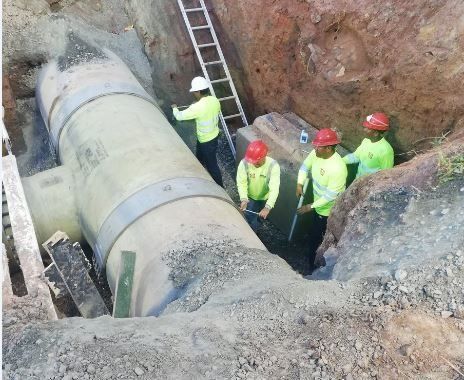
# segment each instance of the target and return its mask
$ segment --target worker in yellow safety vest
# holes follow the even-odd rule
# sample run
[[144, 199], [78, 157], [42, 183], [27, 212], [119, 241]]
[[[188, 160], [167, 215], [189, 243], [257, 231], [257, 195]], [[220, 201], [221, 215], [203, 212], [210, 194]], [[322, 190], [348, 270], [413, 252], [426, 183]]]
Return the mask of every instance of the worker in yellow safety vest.
[[346, 155], [343, 159], [346, 164], [352, 164], [359, 163], [356, 178], [377, 172], [383, 169], [392, 168], [394, 163], [394, 152], [391, 146], [384, 137], [389, 128], [389, 120], [386, 114], [377, 112], [367, 117], [363, 124], [366, 137], [355, 151], [356, 152]]
[[219, 115], [221, 111], [221, 106], [219, 101], [216, 97], [211, 95], [208, 81], [203, 77], [195, 77], [192, 81], [190, 90], [197, 101], [186, 109], [182, 111], [179, 110], [176, 104], [172, 104], [173, 112], [173, 116], [179, 121], [195, 119], [197, 139], [196, 152], [197, 158], [207, 170], [217, 184], [223, 187], [222, 177], [217, 160], [217, 153], [219, 129], [218, 127]]
[[245, 213], [245, 217], [252, 229], [256, 232], [262, 221], [262, 219], [266, 219], [274, 206], [279, 193], [280, 183], [280, 168], [277, 161], [268, 156], [268, 147], [262, 140], [255, 140], [248, 145], [244, 159], [242, 159], [238, 166], [236, 180], [241, 203], [239, 208]]
[[[336, 199], [346, 188], [347, 169], [346, 165], [341, 157], [335, 150], [336, 146], [340, 141], [335, 131], [330, 128], [319, 130], [311, 144], [315, 147], [310, 153], [301, 166], [298, 175], [296, 195], [303, 196], [303, 185], [310, 172], [311, 174], [314, 199], [313, 203], [302, 206], [297, 211], [299, 215], [315, 210], [314, 216], [313, 229], [311, 232], [311, 242], [309, 258], [309, 262], [312, 270], [315, 266], [316, 251], [323, 239], [327, 225], [327, 220]], [[321, 266], [317, 262], [316, 266]]]

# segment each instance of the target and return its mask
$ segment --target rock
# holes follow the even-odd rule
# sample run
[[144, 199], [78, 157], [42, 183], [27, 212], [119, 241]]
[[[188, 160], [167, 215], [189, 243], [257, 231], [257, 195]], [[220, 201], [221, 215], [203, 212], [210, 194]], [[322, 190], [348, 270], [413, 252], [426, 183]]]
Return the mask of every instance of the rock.
[[445, 215], [449, 213], [450, 209], [448, 208], [444, 208], [446, 209], [441, 210], [441, 215]]
[[92, 374], [94, 374], [96, 371], [96, 369], [94, 365], [92, 364], [90, 364], [87, 368], [87, 373]]
[[92, 6], [95, 11], [100, 12], [102, 9], [102, 5], [100, 0], [96, 1], [95, 1]]
[[407, 357], [410, 357], [413, 351], [413, 348], [411, 344], [406, 344], [402, 346], [399, 349], [400, 354]]
[[243, 357], [239, 357], [238, 360], [241, 366], [242, 366], [247, 363], [249, 362], [244, 358]]
[[441, 313], [441, 317], [444, 318], [448, 318], [452, 316], [454, 314], [450, 311], [442, 311]]
[[409, 307], [410, 305], [410, 303], [407, 297], [405, 296], [403, 296], [400, 301], [400, 304], [401, 308], [405, 309]]
[[356, 341], [354, 346], [357, 351], [361, 351], [361, 350], [363, 346], [362, 342], [358, 340]]
[[369, 359], [367, 357], [363, 357], [363, 358], [358, 359], [356, 363], [360, 368], [364, 369], [368, 368], [369, 364]]
[[137, 375], [137, 376], [141, 376], [145, 373], [144, 372], [140, 367], [136, 367], [135, 366], [134, 371]]
[[403, 286], [399, 286], [398, 290], [403, 293], [407, 293], [405, 294], [409, 293], [409, 289], [407, 287]]
[[407, 276], [407, 272], [405, 270], [399, 269], [395, 271], [394, 276], [394, 277], [396, 281], [400, 281], [404, 280]]
[[457, 305], [457, 306], [454, 312], [454, 317], [460, 319], [464, 319], [464, 305]]
[[445, 270], [447, 277], [452, 277], [454, 276], [453, 272], [451, 268], [446, 268]]
[[350, 363], [346, 364], [342, 367], [342, 369], [343, 373], [345, 374], [349, 374], [352, 370], [352, 364]]
[[319, 23], [320, 22], [322, 18], [320, 14], [315, 12], [313, 12], [310, 17], [312, 23], [315, 24]]
[[374, 291], [373, 298], [376, 299], [377, 299], [382, 296], [383, 292], [381, 291], [376, 291], [375, 293]]

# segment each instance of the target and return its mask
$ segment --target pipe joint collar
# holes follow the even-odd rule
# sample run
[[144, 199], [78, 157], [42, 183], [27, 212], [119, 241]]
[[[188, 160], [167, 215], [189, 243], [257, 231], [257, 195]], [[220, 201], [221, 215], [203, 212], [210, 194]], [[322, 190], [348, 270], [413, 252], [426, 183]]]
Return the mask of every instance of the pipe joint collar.
[[222, 188], [212, 181], [200, 178], [187, 177], [169, 179], [149, 185], [132, 194], [114, 208], [104, 221], [96, 235], [92, 234], [92, 230], [85, 227], [85, 222], [81, 219], [81, 226], [83, 226], [83, 233], [89, 243], [93, 248], [97, 265], [100, 271], [105, 267], [108, 256], [115, 243], [129, 226], [148, 213], [161, 206], [188, 198], [199, 197], [207, 197], [219, 199], [230, 204], [235, 208], [236, 207], [223, 188]]
[[59, 155], [59, 143], [61, 134], [64, 127], [75, 112], [85, 105], [98, 98], [105, 96], [119, 94], [132, 95], [143, 99], [158, 107], [156, 103], [150, 95], [144, 91], [138, 83], [116, 82], [106, 82], [104, 83], [99, 83], [81, 90], [63, 100], [55, 114], [51, 114], [51, 119], [49, 122], [49, 128], [52, 142], [55, 148], [56, 153]]

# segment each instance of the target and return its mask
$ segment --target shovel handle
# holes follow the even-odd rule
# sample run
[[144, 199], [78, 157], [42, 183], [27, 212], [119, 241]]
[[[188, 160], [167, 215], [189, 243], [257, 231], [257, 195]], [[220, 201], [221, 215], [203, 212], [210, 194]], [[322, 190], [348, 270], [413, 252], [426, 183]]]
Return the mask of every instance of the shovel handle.
[[[305, 194], [309, 183], [309, 179], [307, 178], [304, 183], [303, 188], [303, 192], [299, 199], [298, 206], [297, 204], [297, 209], [298, 209], [302, 206]], [[292, 239], [293, 235], [297, 220], [298, 215], [297, 212], [295, 212], [292, 223], [291, 228], [288, 239], [289, 243]]]

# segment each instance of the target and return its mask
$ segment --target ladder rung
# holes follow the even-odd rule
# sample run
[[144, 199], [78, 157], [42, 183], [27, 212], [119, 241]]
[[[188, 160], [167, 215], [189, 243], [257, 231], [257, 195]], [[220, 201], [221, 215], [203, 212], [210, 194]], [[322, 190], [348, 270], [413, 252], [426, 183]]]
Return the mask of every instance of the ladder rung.
[[218, 61], [205, 62], [204, 64], [205, 66], [210, 65], [214, 65], [223, 63], [223, 61], [222, 60], [218, 60]]
[[226, 116], [223, 116], [224, 121], [225, 120], [237, 117], [241, 117], [241, 114], [239, 113], [237, 114], [230, 115]]
[[223, 79], [211, 80], [210, 82], [211, 84], [216, 83], [225, 82], [229, 81], [229, 78], [221, 78]]
[[185, 11], [186, 13], [193, 12], [203, 11], [203, 8], [201, 7], [197, 8], [185, 8]]
[[191, 27], [192, 30], [196, 30], [207, 29], [211, 27], [208, 25], [202, 25], [201, 26], [197, 26]]
[[220, 101], [230, 100], [231, 99], [235, 99], [235, 96], [230, 96], [221, 98], [217, 99]]
[[198, 48], [210, 47], [211, 46], [216, 46], [216, 43], [212, 42], [214, 43], [209, 43], [205, 44], [197, 45]]

